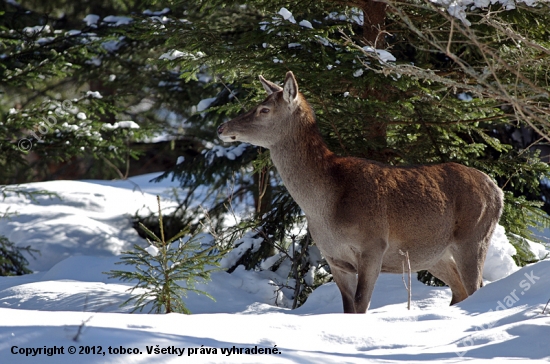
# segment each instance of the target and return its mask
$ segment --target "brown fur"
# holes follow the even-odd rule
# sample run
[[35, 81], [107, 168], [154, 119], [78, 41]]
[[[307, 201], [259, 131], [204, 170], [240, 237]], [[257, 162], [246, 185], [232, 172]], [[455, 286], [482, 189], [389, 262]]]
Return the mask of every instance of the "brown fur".
[[269, 96], [258, 107], [220, 126], [218, 132], [221, 140], [247, 142], [270, 149], [272, 160], [291, 195], [306, 214], [312, 236], [328, 262], [343, 299], [344, 313], [363, 313], [367, 311], [376, 280], [380, 272], [401, 273], [403, 269], [401, 251], [409, 253], [412, 271], [427, 270], [448, 284], [452, 291], [452, 304], [462, 301], [482, 286], [482, 271], [490, 238], [502, 212], [503, 193], [488, 176], [478, 170], [454, 163], [407, 167], [395, 167], [363, 159], [337, 156], [328, 150], [318, 131], [313, 110], [300, 93], [294, 75], [288, 71], [283, 88], [259, 77]]

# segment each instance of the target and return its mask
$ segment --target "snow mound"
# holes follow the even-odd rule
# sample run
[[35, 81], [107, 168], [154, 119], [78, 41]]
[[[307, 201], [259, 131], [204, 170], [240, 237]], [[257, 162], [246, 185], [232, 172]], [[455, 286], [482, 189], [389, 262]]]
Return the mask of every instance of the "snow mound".
[[483, 274], [483, 278], [490, 281], [495, 281], [507, 276], [516, 271], [518, 268], [513, 259], [512, 256], [516, 254], [516, 250], [506, 237], [504, 228], [500, 225], [497, 225], [491, 239], [484, 266]]
[[[147, 215], [157, 210], [156, 195], [142, 192], [130, 181], [113, 181], [114, 186], [126, 184], [126, 188], [118, 188], [107, 185], [110, 181], [102, 181], [106, 185], [77, 181], [52, 181], [22, 185], [19, 189], [29, 192], [44, 190], [57, 194], [53, 196], [39, 195], [32, 199], [26, 196], [10, 193], [4, 200], [0, 200], [0, 212], [8, 211], [18, 213], [9, 219], [0, 219], [0, 233], [19, 246], [29, 246], [40, 251], [37, 260], [27, 255], [30, 269], [41, 271], [46, 271], [62, 260], [77, 255], [109, 256], [118, 255], [123, 251], [131, 248], [134, 243], [144, 242], [132, 226], [131, 216], [137, 213]], [[175, 202], [163, 200], [162, 204], [163, 208], [175, 207]], [[154, 192], [160, 192], [162, 186], [155, 186]]]
[[[67, 353], [68, 347], [102, 350], [100, 362], [113, 363], [161, 362], [286, 363], [364, 363], [419, 362], [450, 363], [459, 361], [484, 362], [511, 362], [548, 363], [550, 355], [545, 338], [550, 337], [550, 310], [542, 311], [550, 296], [550, 259], [517, 269], [510, 257], [514, 253], [501, 227], [497, 228], [491, 242], [485, 271], [498, 281], [487, 284], [461, 303], [450, 307], [451, 293], [448, 287], [429, 287], [413, 279], [411, 311], [406, 308], [407, 294], [401, 275], [383, 274], [377, 280], [369, 312], [365, 315], [343, 315], [340, 292], [334, 283], [328, 283], [316, 289], [301, 308], [292, 311], [288, 291], [279, 288], [281, 283], [291, 285], [286, 279], [285, 269], [259, 271], [245, 270], [241, 265], [231, 274], [224, 271], [213, 272], [211, 282], [197, 283], [196, 288], [212, 295], [216, 300], [190, 292], [183, 300], [193, 315], [129, 315], [132, 306], [119, 307], [129, 297], [134, 283], [109, 278], [105, 273], [115, 269], [131, 270], [130, 266], [116, 265], [121, 245], [138, 238], [126, 214], [133, 214], [138, 209], [156, 210], [156, 194], [168, 196], [167, 188], [174, 187], [167, 182], [156, 185], [148, 182], [159, 174], [153, 174], [122, 181], [53, 182], [35, 183], [19, 187], [28, 191], [48, 189], [60, 197], [37, 196], [36, 202], [23, 195], [10, 194], [0, 204], [0, 212], [10, 208], [20, 213], [9, 220], [0, 220], [0, 231], [17, 243], [42, 248], [42, 272], [16, 277], [0, 277], [0, 363], [73, 363], [76, 357]], [[281, 352], [274, 355], [222, 354], [221, 349], [276, 348]], [[25, 356], [25, 348], [43, 349], [64, 346], [65, 354]], [[261, 242], [252, 235], [246, 235], [240, 242], [241, 249], [256, 249]], [[97, 355], [78, 355], [78, 362], [98, 363]], [[134, 348], [138, 354], [121, 355], [112, 349]], [[185, 360], [167, 352], [173, 348], [184, 349]], [[154, 348], [163, 349], [166, 354], [152, 354]], [[316, 262], [320, 257], [311, 255], [311, 259]], [[211, 350], [207, 357], [201, 351]]]
[[548, 258], [550, 255], [550, 250], [546, 249], [544, 245], [528, 240], [526, 240], [530, 250], [536, 258], [540, 259], [540, 260]]
[[[456, 305], [471, 312], [487, 311], [499, 311], [515, 307], [536, 306], [541, 306], [541, 312], [543, 304], [550, 298], [548, 287], [550, 280], [550, 260], [544, 260], [521, 268], [511, 275], [492, 283], [488, 284], [477, 291], [466, 300]], [[547, 296], [546, 300], [543, 296]]]

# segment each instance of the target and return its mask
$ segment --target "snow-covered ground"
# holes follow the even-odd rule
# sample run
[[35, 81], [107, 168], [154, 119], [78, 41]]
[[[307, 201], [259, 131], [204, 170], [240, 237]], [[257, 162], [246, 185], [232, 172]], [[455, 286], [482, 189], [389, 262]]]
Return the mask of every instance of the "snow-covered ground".
[[[0, 233], [22, 246], [31, 245], [43, 254], [29, 264], [38, 273], [17, 277], [0, 277], [0, 363], [147, 362], [288, 363], [431, 362], [486, 361], [548, 362], [550, 358], [550, 307], [543, 313], [543, 309], [550, 296], [550, 259], [518, 269], [510, 258], [512, 251], [501, 228], [495, 232], [483, 275], [487, 284], [468, 299], [453, 307], [448, 306], [451, 294], [448, 288], [425, 286], [413, 279], [411, 311], [406, 310], [407, 294], [400, 275], [381, 274], [367, 315], [343, 315], [339, 291], [334, 283], [325, 284], [316, 290], [302, 307], [292, 310], [272, 305], [274, 294], [269, 274], [236, 269], [232, 274], [217, 272], [212, 275], [212, 282], [196, 287], [210, 293], [216, 301], [192, 293], [184, 300], [194, 315], [169, 314], [165, 315], [129, 314], [130, 307], [118, 307], [130, 295], [127, 291], [131, 284], [108, 278], [103, 273], [117, 268], [118, 254], [141, 240], [129, 222], [132, 215], [156, 210], [156, 194], [162, 195], [164, 207], [170, 207], [170, 188], [178, 185], [169, 181], [158, 184], [147, 183], [154, 175], [147, 175], [127, 181], [60, 181], [29, 184], [23, 188], [55, 192], [62, 199], [39, 196], [35, 202], [23, 195], [10, 195], [0, 203], [0, 211], [17, 211], [18, 215], [0, 221]], [[540, 257], [546, 252], [541, 246], [532, 247]]]

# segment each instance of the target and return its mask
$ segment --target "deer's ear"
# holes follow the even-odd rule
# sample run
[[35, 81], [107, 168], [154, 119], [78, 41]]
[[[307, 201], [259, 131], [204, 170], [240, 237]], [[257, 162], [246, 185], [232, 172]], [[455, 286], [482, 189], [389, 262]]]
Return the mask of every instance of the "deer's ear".
[[275, 92], [282, 91], [280, 90], [284, 89], [274, 83], [267, 80], [260, 75], [259, 78], [259, 79], [267, 93], [270, 95]]
[[297, 97], [298, 95], [298, 87], [297, 82], [292, 72], [290, 71], [286, 73], [285, 81], [283, 87], [283, 97], [286, 102], [290, 103], [294, 101]]

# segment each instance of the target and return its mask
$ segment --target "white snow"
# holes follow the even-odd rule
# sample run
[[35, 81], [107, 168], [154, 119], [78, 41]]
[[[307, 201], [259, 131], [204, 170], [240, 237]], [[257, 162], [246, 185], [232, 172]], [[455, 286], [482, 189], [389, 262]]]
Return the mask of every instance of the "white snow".
[[373, 47], [368, 46], [364, 46], [363, 49], [367, 52], [375, 52], [378, 56], [380, 60], [381, 63], [390, 61], [395, 62], [396, 58], [389, 52], [385, 50], [378, 49], [374, 49]]
[[129, 120], [127, 121], [120, 121], [114, 124], [118, 124], [118, 128], [138, 129], [141, 127], [136, 123], [133, 121]]
[[491, 1], [492, 0], [474, 0], [474, 3], [475, 7], [480, 8], [486, 8], [490, 5]]
[[299, 25], [306, 28], [313, 29], [312, 23], [307, 20], [303, 20], [299, 22]]
[[115, 26], [126, 25], [130, 24], [133, 20], [133, 19], [128, 17], [122, 16], [116, 16], [110, 15], [103, 18], [103, 22], [108, 23]]
[[82, 32], [79, 30], [70, 30], [65, 33], [66, 36], [76, 36], [81, 34]]
[[304, 280], [308, 286], [313, 286], [316, 267], [312, 266], [311, 266], [306, 274], [304, 278]]
[[88, 26], [94, 26], [96, 25], [100, 18], [98, 15], [92, 14], [88, 14], [83, 20], [86, 24]]
[[40, 45], [44, 45], [53, 42], [55, 39], [55, 37], [42, 37], [37, 40], [36, 43]]
[[462, 92], [463, 93], [459, 93], [457, 96], [459, 100], [468, 102], [473, 100], [473, 98], [470, 94]]
[[524, 3], [528, 6], [534, 7], [540, 2], [548, 2], [548, 0], [429, 0], [432, 2], [445, 7], [450, 15], [462, 21], [463, 24], [467, 26], [471, 26], [471, 22], [467, 18], [466, 10], [469, 10], [468, 7], [472, 7], [485, 9], [491, 4], [499, 4], [506, 10], [512, 10], [516, 8], [516, 3]]
[[207, 98], [202, 100], [197, 104], [196, 108], [197, 112], [201, 112], [209, 108], [212, 103], [216, 100], [216, 97], [211, 97], [213, 98]]
[[533, 242], [532, 241], [526, 240], [526, 241], [529, 246], [529, 248], [533, 254], [537, 259], [543, 259], [550, 258], [550, 253], [542, 244]]
[[175, 50], [171, 50], [171, 51], [165, 53], [160, 56], [159, 59], [163, 59], [172, 60], [183, 57], [194, 60], [199, 59], [205, 56], [205, 54], [204, 53], [199, 51], [194, 54], [188, 52]]
[[126, 37], [122, 36], [118, 38], [120, 39], [118, 40], [111, 40], [104, 42], [101, 43], [102, 48], [111, 53], [113, 53], [117, 51], [123, 45], [123, 41]]
[[318, 35], [315, 35], [315, 39], [320, 43], [325, 46], [331, 46], [331, 42], [327, 39]]
[[242, 154], [246, 149], [249, 144], [245, 143], [240, 143], [242, 144], [232, 145], [226, 147], [219, 145], [215, 145], [209, 150], [203, 151], [207, 154], [207, 158], [210, 164], [213, 162], [214, 158], [224, 157], [230, 160], [234, 160], [238, 157], [242, 155]]
[[87, 64], [91, 64], [96, 66], [100, 66], [102, 61], [101, 60], [100, 58], [94, 56], [85, 62]]
[[253, 232], [247, 232], [243, 237], [235, 242], [235, 248], [225, 255], [220, 264], [224, 268], [230, 268], [242, 257], [245, 252], [249, 250], [253, 253], [257, 251], [260, 247], [261, 243], [264, 239], [262, 237], [252, 238], [256, 234]]
[[291, 22], [292, 23], [296, 23], [296, 21], [293, 16], [291, 12], [287, 9], [283, 7], [279, 10], [278, 14], [282, 16], [284, 20], [287, 20]]
[[155, 246], [151, 245], [144, 249], [146, 250], [150, 255], [154, 257], [158, 255], [159, 251], [159, 249]]
[[350, 8], [350, 11], [346, 14], [336, 12], [332, 12], [324, 19], [343, 21], [353, 22], [360, 26], [363, 26], [364, 22], [364, 18], [362, 9], [356, 8]]
[[[131, 226], [131, 216], [157, 210], [155, 194], [161, 195], [163, 208], [175, 208], [170, 190], [178, 184], [168, 179], [159, 184], [149, 183], [158, 173], [119, 181], [55, 181], [20, 185], [25, 190], [47, 190], [57, 193], [58, 197], [37, 196], [35, 201], [24, 196], [11, 193], [0, 203], [0, 211], [18, 211], [18, 215], [0, 221], [0, 232], [19, 245], [39, 248], [42, 255], [36, 260], [30, 259], [30, 266], [37, 273], [16, 277], [0, 277], [0, 363], [141, 363], [145, 362], [236, 363], [392, 363], [518, 362], [543, 363], [550, 361], [550, 351], [546, 342], [550, 334], [550, 312], [541, 313], [550, 296], [550, 259], [520, 268], [508, 266], [510, 250], [502, 228], [498, 228], [492, 240], [484, 275], [496, 266], [501, 280], [487, 283], [468, 299], [454, 306], [449, 306], [451, 295], [448, 287], [428, 287], [413, 279], [411, 311], [406, 309], [407, 294], [400, 275], [382, 274], [378, 279], [369, 311], [366, 315], [343, 315], [339, 291], [334, 283], [327, 283], [316, 289], [301, 308], [290, 310], [287, 294], [277, 290], [274, 284], [283, 277], [272, 271], [247, 271], [240, 265], [232, 274], [222, 271], [212, 273], [212, 282], [198, 284], [197, 288], [209, 292], [217, 301], [191, 293], [183, 300], [194, 315], [171, 314], [165, 315], [129, 314], [131, 306], [119, 307], [130, 295], [131, 283], [108, 278], [103, 272], [131, 267], [118, 265], [120, 253], [136, 243], [148, 246]], [[227, 256], [223, 264], [228, 267], [244, 249], [258, 249], [262, 239], [248, 232], [238, 243], [240, 247]], [[277, 350], [276, 354], [244, 354], [244, 350], [257, 348]], [[309, 259], [319, 260], [313, 248]], [[121, 354], [122, 349], [133, 353]], [[68, 354], [74, 348], [78, 353]], [[305, 279], [311, 280], [312, 272]]]
[[40, 33], [50, 33], [51, 29], [49, 25], [38, 25], [36, 26], [23, 28], [23, 33], [24, 33], [28, 36], [33, 36]]
[[[112, 256], [130, 248], [135, 243], [141, 241], [129, 221], [129, 217], [139, 211], [145, 215], [157, 209], [155, 196], [145, 192], [165, 195], [166, 185], [151, 186], [153, 190], [142, 184], [158, 175], [158, 173], [137, 178], [132, 178], [127, 181], [99, 181], [95, 182], [63, 181], [35, 183], [23, 185], [22, 188], [28, 191], [46, 190], [55, 193], [58, 197], [37, 196], [35, 202], [27, 198], [14, 196], [8, 196], [4, 201], [0, 200], [0, 212], [8, 210], [17, 211], [18, 215], [10, 219], [0, 219], [0, 234], [21, 245], [29, 245], [41, 251], [41, 256], [36, 260], [30, 258], [30, 267], [35, 270], [46, 271], [62, 260], [74, 255], [86, 254], [96, 256]], [[163, 206], [168, 207], [174, 203], [163, 202]]]
[[148, 9], [144, 11], [143, 12], [144, 15], [153, 16], [157, 16], [164, 15], [170, 12], [171, 11], [169, 8], [165, 8], [160, 11], [152, 11]]
[[494, 281], [505, 277], [518, 269], [512, 257], [512, 256], [516, 254], [516, 250], [508, 240], [505, 234], [505, 229], [498, 224], [491, 239], [491, 244], [488, 250], [483, 273], [484, 278], [490, 281]]
[[466, 19], [466, 7], [456, 1], [453, 1], [447, 8], [448, 13], [452, 16], [462, 21], [463, 24], [467, 26], [471, 26], [471, 22]]
[[94, 98], [102, 99], [103, 97], [99, 91], [87, 91], [86, 96], [90, 96]]
[[170, 51], [165, 53], [160, 56], [159, 59], [163, 59], [172, 60], [182, 57], [185, 55], [185, 52], [183, 52], [176, 50], [172, 50]]
[[102, 129], [107, 130], [112, 130], [120, 128], [135, 129], [139, 129], [140, 127], [138, 124], [133, 121], [120, 121], [112, 124], [106, 123], [102, 125]]

